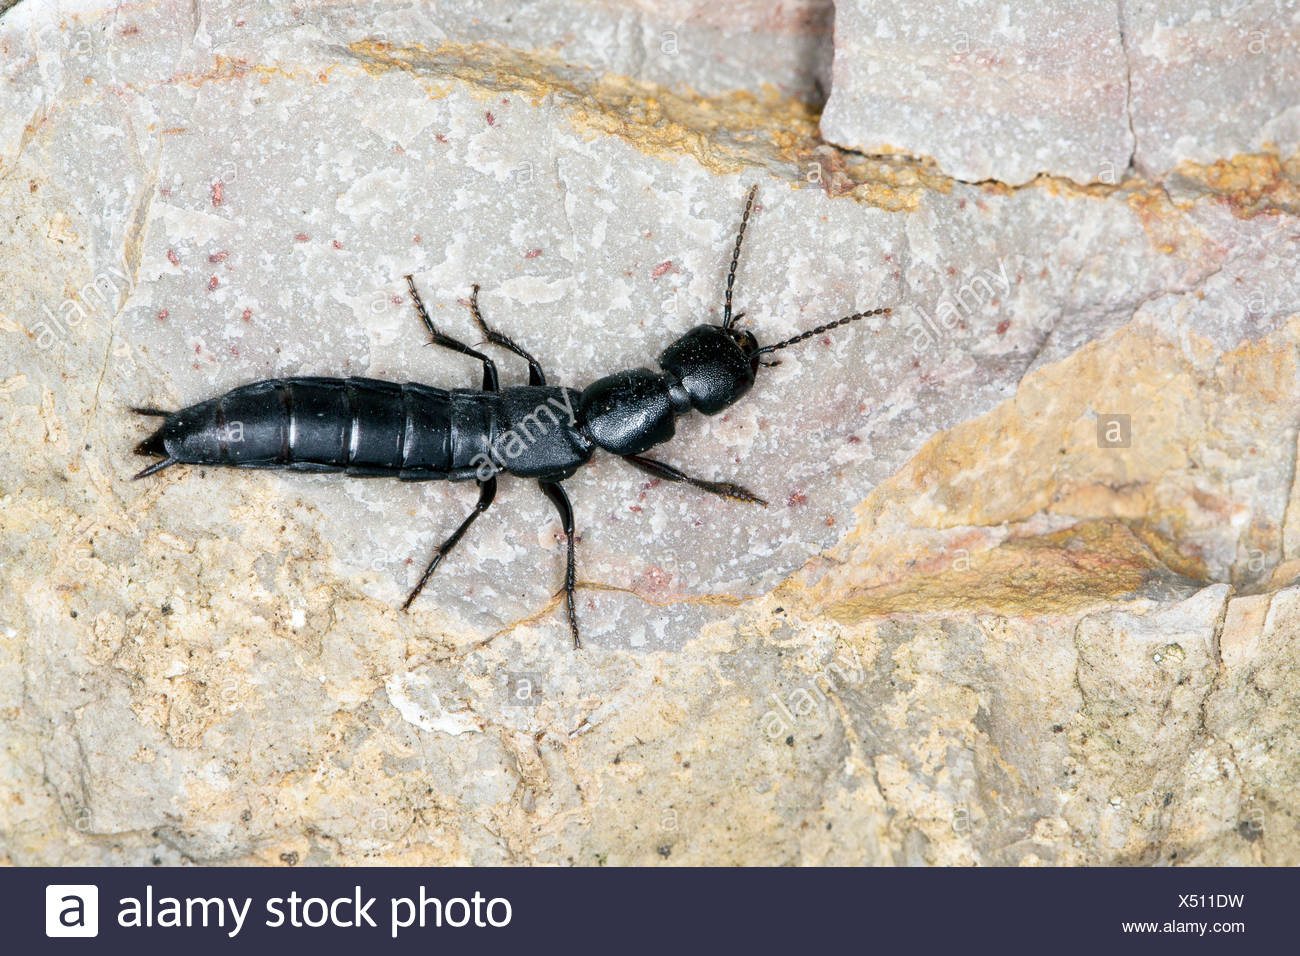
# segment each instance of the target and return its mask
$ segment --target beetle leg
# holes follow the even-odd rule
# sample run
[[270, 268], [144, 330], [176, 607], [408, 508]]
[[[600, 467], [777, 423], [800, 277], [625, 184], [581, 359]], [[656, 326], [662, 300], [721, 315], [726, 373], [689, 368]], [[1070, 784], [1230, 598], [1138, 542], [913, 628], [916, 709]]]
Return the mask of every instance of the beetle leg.
[[741, 486], [727, 482], [714, 482], [691, 477], [671, 465], [652, 459], [637, 455], [627, 455], [623, 458], [636, 467], [658, 478], [676, 482], [682, 482], [705, 491], [736, 500], [755, 503], [767, 507], [767, 502]]
[[562, 526], [567, 538], [567, 560], [565, 584], [568, 618], [575, 649], [581, 647], [575, 608], [575, 591], [576, 585], [575, 562], [574, 525], [572, 508], [567, 495], [558, 481], [539, 481], [539, 486], [555, 506], [560, 515]]
[[405, 276], [411, 298], [418, 314], [431, 336], [434, 343], [458, 353], [470, 356], [482, 362], [484, 370], [482, 388], [486, 391], [499, 392], [499, 382], [496, 367], [490, 358], [458, 340], [444, 334], [435, 327], [416, 289], [411, 275]]
[[545, 385], [545, 375], [539, 363], [530, 353], [503, 334], [489, 327], [481, 316], [478, 305], [478, 293], [480, 288], [479, 284], [473, 284], [470, 306], [473, 317], [489, 342], [504, 348], [525, 359], [529, 366], [529, 384], [535, 386]]
[[478, 516], [485, 512], [493, 502], [496, 490], [496, 478], [490, 478], [481, 482], [479, 499], [473, 511], [465, 518], [457, 529], [438, 547], [416, 586], [411, 592], [402, 606], [403, 611], [408, 610], [411, 604], [420, 593], [440, 562], [458, 542]]

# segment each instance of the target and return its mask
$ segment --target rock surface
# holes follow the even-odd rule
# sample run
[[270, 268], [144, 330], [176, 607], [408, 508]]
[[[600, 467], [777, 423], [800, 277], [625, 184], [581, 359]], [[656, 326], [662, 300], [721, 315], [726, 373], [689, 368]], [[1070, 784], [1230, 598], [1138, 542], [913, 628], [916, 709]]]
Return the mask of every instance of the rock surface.
[[[1300, 496], [1297, 492], [1300, 165], [1287, 154], [1219, 155], [1164, 177], [1082, 188], [1063, 180], [969, 185], [924, 161], [852, 155], [820, 140], [811, 55], [766, 56], [789, 21], [745, 4], [736, 24], [776, 23], [727, 47], [726, 64], [683, 81], [582, 29], [562, 44], [453, 8], [300, 5], [284, 15], [161, 2], [43, 22], [21, 3], [0, 20], [5, 69], [0, 127], [0, 392], [4, 392], [0, 622], [0, 850], [8, 863], [202, 862], [311, 863], [1300, 863], [1295, 809], [1300, 715]], [[558, 521], [532, 485], [510, 481], [408, 615], [397, 607], [431, 550], [471, 506], [470, 488], [189, 468], [130, 483], [139, 403], [175, 407], [272, 374], [353, 374], [471, 386], [474, 365], [425, 346], [401, 278], [412, 271], [439, 325], [477, 340], [462, 300], [478, 281], [485, 313], [569, 385], [648, 362], [680, 331], [717, 314], [741, 202], [751, 182], [761, 187], [737, 280], [737, 303], [763, 342], [878, 304], [894, 314], [806, 343], [724, 416], [684, 419], [661, 457], [705, 477], [742, 481], [773, 502], [766, 511], [657, 485], [605, 457], [567, 483], [578, 515], [583, 651], [572, 652], [558, 600], [562, 561]], [[653, 38], [655, 15], [606, 3], [592, 17]], [[685, 20], [701, 51], [731, 27]], [[770, 62], [770, 72], [742, 82], [736, 64]]]
[[836, 4], [833, 86], [821, 125], [827, 142], [866, 153], [899, 152], [933, 159], [946, 173], [965, 181], [995, 180], [1018, 186], [1040, 175], [1066, 177], [1078, 183], [1117, 184], [1131, 165], [1146, 177], [1160, 178], [1185, 161], [1206, 164], [1241, 153], [1272, 150], [1288, 156], [1300, 148], [1300, 7], [1292, 0], [1188, 4], [1174, 0], [1115, 0], [1109, 3], [1035, 5], [1029, 13], [997, 0], [913, 7], [875, 0], [847, 0]]

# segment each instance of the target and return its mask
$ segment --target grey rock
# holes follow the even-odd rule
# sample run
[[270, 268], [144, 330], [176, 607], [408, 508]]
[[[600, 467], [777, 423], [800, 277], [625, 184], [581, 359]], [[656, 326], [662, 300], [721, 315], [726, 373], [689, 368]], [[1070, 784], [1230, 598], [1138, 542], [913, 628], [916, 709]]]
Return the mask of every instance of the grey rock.
[[1292, 0], [1190, 6], [1176, 2], [1127, 2], [1036, 6], [1031, 13], [992, 2], [912, 9], [870, 0], [837, 3], [833, 87], [821, 127], [828, 142], [869, 153], [898, 152], [933, 158], [949, 175], [968, 181], [995, 180], [1019, 185], [1042, 173], [1083, 182], [1118, 183], [1130, 166], [1146, 177], [1161, 178], [1182, 162], [1205, 164], [1240, 154], [1270, 152], [1286, 157], [1300, 147], [1300, 10]]

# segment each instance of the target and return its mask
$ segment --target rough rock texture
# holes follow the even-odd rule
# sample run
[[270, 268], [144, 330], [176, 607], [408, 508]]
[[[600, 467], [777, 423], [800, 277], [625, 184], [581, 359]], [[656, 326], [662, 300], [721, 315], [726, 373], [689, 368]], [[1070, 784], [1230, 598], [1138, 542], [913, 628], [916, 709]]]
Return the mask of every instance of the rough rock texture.
[[1114, 0], [1108, 3], [1053, 3], [1022, 10], [999, 0], [910, 6], [876, 0], [847, 0], [835, 4], [833, 88], [820, 128], [829, 143], [869, 153], [901, 153], [932, 158], [947, 173], [965, 181], [997, 180], [1017, 186], [1041, 174], [1067, 177], [1079, 183], [1117, 184], [1130, 164], [1145, 176], [1159, 178], [1184, 161], [1206, 164], [1240, 153], [1274, 150], [1288, 156], [1300, 147], [1300, 6], [1293, 0], [1188, 4], [1179, 0]]
[[[4, 109], [0, 113], [0, 437], [7, 451], [0, 469], [0, 850], [7, 862], [1146, 863], [1300, 863], [1293, 795], [1300, 786], [1300, 495], [1297, 490], [1300, 163], [1274, 154], [1233, 155], [1112, 186], [964, 184], [928, 163], [843, 153], [819, 139], [810, 61], [772, 57], [772, 72], [728, 89], [726, 69], [680, 85], [581, 33], [559, 48], [429, 7], [302, 5], [280, 15], [159, 1], [46, 23], [20, 3], [0, 21]], [[433, 547], [471, 506], [470, 488], [188, 468], [133, 484], [131, 447], [147, 430], [130, 405], [178, 406], [270, 374], [358, 374], [467, 386], [475, 367], [425, 344], [400, 278], [413, 271], [437, 323], [476, 339], [462, 300], [477, 280], [486, 316], [541, 356], [554, 380], [579, 385], [613, 369], [643, 365], [690, 324], [717, 314], [741, 200], [751, 182], [761, 190], [737, 280], [737, 303], [763, 341], [884, 303], [895, 312], [795, 349], [725, 416], [685, 419], [662, 457], [706, 477], [741, 480], [773, 502], [766, 511], [662, 486], [604, 457], [567, 483], [579, 518], [583, 651], [571, 651], [556, 591], [563, 567], [557, 519], [533, 486], [511, 481], [408, 615], [396, 608]], [[654, 32], [650, 14], [602, 5], [634, 37]], [[727, 49], [731, 63], [763, 63], [763, 36]]]

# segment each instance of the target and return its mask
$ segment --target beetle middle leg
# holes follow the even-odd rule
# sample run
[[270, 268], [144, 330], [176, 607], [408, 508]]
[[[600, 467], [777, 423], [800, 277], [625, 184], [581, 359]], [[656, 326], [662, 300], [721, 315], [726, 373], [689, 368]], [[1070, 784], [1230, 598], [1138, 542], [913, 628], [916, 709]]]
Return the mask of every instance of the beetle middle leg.
[[553, 503], [560, 515], [562, 526], [567, 538], [567, 554], [565, 588], [568, 618], [575, 649], [581, 647], [575, 607], [575, 590], [576, 586], [574, 524], [572, 508], [566, 493], [559, 481], [539, 481], [540, 488]]
[[689, 476], [671, 465], [639, 455], [625, 455], [624, 459], [639, 469], [664, 480], [684, 483], [708, 492], [735, 500], [755, 503], [767, 507], [767, 501], [759, 497], [741, 486], [727, 482], [714, 482]]
[[499, 381], [495, 365], [489, 357], [467, 345], [439, 331], [433, 323], [415, 287], [412, 276], [408, 274], [405, 277], [411, 297], [418, 314], [432, 338], [434, 343], [458, 353], [470, 356], [482, 362], [484, 370], [482, 388], [486, 391], [499, 392]]
[[479, 284], [473, 284], [470, 307], [473, 318], [490, 343], [506, 349], [526, 360], [529, 366], [529, 384], [535, 386], [545, 385], [545, 375], [538, 361], [526, 350], [501, 333], [488, 326], [481, 315], [478, 305], [478, 293], [480, 288]]
[[416, 586], [410, 593], [401, 607], [406, 611], [420, 593], [440, 562], [459, 541], [479, 515], [487, 511], [494, 499], [496, 491], [496, 478], [490, 478], [479, 483], [480, 487], [479, 499], [473, 511], [466, 517], [455, 531], [438, 547]]

